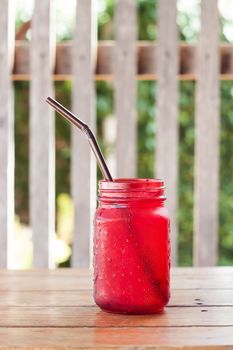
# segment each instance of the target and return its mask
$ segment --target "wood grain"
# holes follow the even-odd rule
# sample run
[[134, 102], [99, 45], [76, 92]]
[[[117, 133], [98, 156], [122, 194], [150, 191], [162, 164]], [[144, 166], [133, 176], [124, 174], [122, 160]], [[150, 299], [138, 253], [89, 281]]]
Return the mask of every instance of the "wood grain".
[[219, 41], [219, 24], [217, 0], [210, 1], [206, 0], [202, 0], [201, 23], [201, 29], [197, 57], [197, 78], [196, 96], [195, 149], [195, 183], [194, 206], [194, 265], [207, 266], [216, 265], [218, 257], [218, 202], [219, 180], [219, 84], [218, 80], [219, 70], [218, 39]]
[[[69, 273], [64, 270], [61, 273], [41, 271], [26, 271], [18, 273], [17, 271], [8, 274], [0, 273], [0, 291], [44, 291], [42, 290], [51, 291], [59, 290], [64, 291], [75, 291], [91, 289], [93, 287], [92, 276], [92, 272], [86, 272], [82, 273], [74, 269]], [[171, 288], [174, 290], [191, 290], [195, 289], [196, 291], [204, 290], [202, 291], [216, 289], [222, 290], [229, 289], [233, 289], [233, 270], [231, 267], [227, 272], [223, 273], [224, 269], [219, 268], [215, 274], [213, 270], [198, 273], [198, 269], [192, 273], [190, 269], [185, 270], [180, 268], [177, 270], [172, 268], [171, 275]]]
[[116, 41], [114, 65], [115, 83], [115, 113], [117, 120], [117, 140], [116, 145], [117, 165], [117, 177], [132, 178], [136, 176], [137, 152], [137, 123], [136, 100], [136, 84], [135, 80], [136, 70], [136, 50], [137, 28], [137, 9], [135, 0], [117, 0], [115, 12], [115, 31]]
[[177, 223], [178, 195], [177, 191], [178, 185], [178, 37], [176, 21], [176, 1], [170, 0], [160, 0], [158, 3], [158, 36], [157, 59], [157, 102], [156, 125], [156, 173], [158, 178], [162, 178], [165, 182], [167, 201], [167, 206], [171, 221], [170, 227], [171, 257], [171, 262], [174, 266], [177, 261], [177, 236], [178, 232]]
[[54, 150], [54, 112], [45, 101], [48, 96], [53, 95], [52, 76], [51, 78], [54, 56], [54, 41], [51, 19], [51, 6], [54, 1], [44, 0], [45, 1], [36, 0], [32, 22], [32, 38], [30, 55], [31, 63], [31, 72], [32, 76], [30, 90], [30, 221], [33, 233], [33, 267], [47, 267], [53, 265], [50, 253], [50, 242], [53, 238], [55, 232], [54, 189], [55, 191]]
[[[32, 290], [30, 291], [10, 290], [1, 291], [0, 306], [12, 306], [23, 307], [21, 306], [60, 307], [95, 306], [93, 298], [93, 292], [91, 288], [84, 290], [54, 290], [50, 291], [46, 290]], [[188, 307], [192, 306], [194, 307], [217, 306], [233, 306], [233, 293], [232, 289], [208, 289], [208, 292], [204, 293], [202, 289], [173, 289], [168, 307]]]
[[[74, 233], [72, 249], [72, 266], [86, 267], [90, 265], [90, 261], [92, 234], [93, 229], [92, 224], [93, 212], [95, 207], [96, 189], [96, 165], [93, 157], [86, 137], [77, 127], [72, 127], [72, 193], [74, 204]], [[73, 62], [73, 89], [72, 100], [73, 112], [79, 116], [94, 132], [95, 130], [95, 103], [93, 77], [94, 67], [95, 63], [96, 25], [94, 9], [94, 0], [85, 0], [87, 1], [78, 0], [77, 3], [74, 48], [72, 60]]]
[[94, 350], [99, 349], [104, 350], [125, 348], [138, 350], [139, 349], [176, 349], [201, 350], [205, 349], [212, 350], [227, 350], [231, 349], [233, 342], [233, 327], [169, 327], [137, 328], [117, 328], [57, 328], [0, 328], [1, 349], [38, 349], [50, 350], [59, 349], [87, 349]]
[[10, 237], [13, 232], [14, 208], [14, 122], [13, 99], [13, 89], [11, 81], [11, 75], [14, 53], [14, 15], [12, 9], [12, 1], [4, 0], [0, 2], [0, 67], [0, 121], [0, 138], [1, 142], [0, 151], [0, 267], [6, 267], [8, 264], [8, 256], [10, 245]]
[[133, 327], [172, 327], [201, 326], [212, 326], [216, 327], [229, 326], [233, 326], [233, 307], [189, 307], [185, 308], [179, 307], [166, 308], [163, 313], [151, 315], [120, 315], [102, 312], [97, 306], [93, 307], [47, 307], [23, 307], [19, 308], [14, 306], [10, 307], [1, 306], [1, 312], [0, 327], [57, 327], [62, 328], [67, 327], [93, 327], [97, 328], [106, 327], [124, 327], [128, 328]]
[[[55, 269], [33, 268], [35, 269], [21, 270], [16, 270], [12, 269], [8, 270], [4, 269], [0, 269], [0, 276], [26, 276], [49, 277], [56, 277], [67, 278], [70, 276], [74, 277], [76, 276], [91, 277], [93, 268], [83, 268], [79, 269], [75, 268], [63, 268]], [[233, 266], [219, 266], [217, 267], [187, 267], [171, 268], [171, 277], [174, 278], [178, 277], [189, 278], [197, 277], [201, 279], [212, 277], [216, 278], [223, 276], [233, 278]]]
[[[233, 345], [233, 281], [233, 267], [221, 268], [172, 268], [171, 272], [172, 282], [172, 297], [170, 303], [163, 313], [152, 315], [129, 316], [102, 312], [98, 307], [94, 305], [91, 288], [87, 290], [74, 290], [74, 286], [84, 282], [91, 287], [92, 273], [86, 269], [72, 269], [50, 270], [41, 269], [28, 271], [12, 271], [0, 270], [0, 288], [1, 292], [0, 305], [0, 349], [7, 349], [82, 349], [137, 349], [141, 348], [146, 349], [230, 349]], [[222, 288], [228, 284], [232, 285], [231, 289]], [[32, 289], [27, 291], [28, 287]]]

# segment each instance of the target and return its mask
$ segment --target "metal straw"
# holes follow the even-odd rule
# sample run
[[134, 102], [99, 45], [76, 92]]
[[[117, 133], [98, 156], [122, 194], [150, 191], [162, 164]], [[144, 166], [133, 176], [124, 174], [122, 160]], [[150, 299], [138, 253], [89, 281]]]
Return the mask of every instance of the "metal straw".
[[54, 99], [50, 97], [48, 97], [45, 101], [49, 104], [60, 114], [87, 135], [90, 146], [94, 153], [98, 163], [101, 171], [105, 180], [113, 181], [112, 177], [107, 166], [103, 156], [96, 139], [94, 135], [87, 125], [81, 120], [71, 112]]

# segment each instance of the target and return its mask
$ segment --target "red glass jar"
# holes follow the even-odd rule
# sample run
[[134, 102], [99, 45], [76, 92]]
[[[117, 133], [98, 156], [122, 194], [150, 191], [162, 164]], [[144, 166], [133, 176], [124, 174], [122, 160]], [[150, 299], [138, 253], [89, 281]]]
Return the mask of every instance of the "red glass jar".
[[96, 303], [101, 309], [111, 312], [133, 314], [155, 313], [163, 310], [164, 306], [168, 303], [170, 295], [169, 280], [170, 256], [169, 231], [169, 220], [166, 208], [164, 206], [164, 184], [162, 180], [148, 179], [116, 179], [112, 182], [104, 180], [99, 182], [99, 205], [96, 212], [94, 226], [94, 298]]

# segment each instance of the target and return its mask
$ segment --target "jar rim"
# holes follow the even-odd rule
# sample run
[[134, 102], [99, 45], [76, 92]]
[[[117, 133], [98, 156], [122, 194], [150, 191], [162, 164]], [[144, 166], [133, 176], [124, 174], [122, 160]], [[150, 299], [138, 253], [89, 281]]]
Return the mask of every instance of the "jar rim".
[[162, 190], [165, 188], [163, 179], [143, 178], [117, 178], [112, 181], [104, 180], [100, 180], [99, 183], [99, 190], [108, 191], [116, 191], [114, 190], [121, 191], [153, 191]]

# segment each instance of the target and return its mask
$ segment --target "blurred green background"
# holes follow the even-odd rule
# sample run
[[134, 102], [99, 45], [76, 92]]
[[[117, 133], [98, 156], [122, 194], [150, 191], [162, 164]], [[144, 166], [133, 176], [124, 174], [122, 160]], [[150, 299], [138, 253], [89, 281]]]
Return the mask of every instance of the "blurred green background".
[[[195, 81], [181, 81], [180, 85], [179, 108], [179, 124], [180, 128], [179, 143], [179, 210], [178, 214], [179, 226], [179, 266], [192, 265], [193, 200], [194, 133], [194, 115]], [[220, 86], [221, 100], [220, 165], [219, 239], [219, 265], [232, 265], [233, 261], [233, 171], [233, 81], [221, 81]], [[29, 82], [15, 82], [15, 119], [16, 155], [16, 181], [15, 185], [16, 195], [16, 231], [19, 238], [19, 251], [22, 244], [28, 253], [25, 261], [18, 257], [17, 266], [28, 267], [31, 263], [31, 242], [26, 249], [24, 243], [30, 235], [29, 224], [28, 181], [28, 166]], [[73, 210], [70, 195], [70, 161], [71, 157], [70, 142], [70, 126], [60, 118], [56, 118], [56, 203], [57, 263], [61, 266], [68, 266], [71, 252], [70, 246], [72, 239], [72, 220]], [[138, 154], [137, 177], [154, 177], [154, 154], [156, 146], [156, 83], [149, 81], [139, 81], [137, 85], [138, 89]], [[114, 148], [114, 144], [110, 145], [104, 138], [104, 124], [107, 118], [113, 118], [113, 100], [114, 88], [111, 82], [96, 82], [97, 106], [97, 136], [104, 153], [108, 157]], [[199, 18], [200, 10], [198, 1], [193, 0], [188, 2], [183, 0], [178, 2], [178, 14], [177, 18], [180, 40], [190, 43], [196, 43], [200, 23]], [[137, 0], [138, 6], [138, 40], [156, 40], [156, 15], [157, 3], [153, 0]], [[114, 28], [113, 21], [115, 0], [103, 0], [99, 2], [98, 29], [98, 40], [105, 40], [114, 39]], [[69, 108], [71, 104], [71, 81], [55, 82], [55, 90], [56, 98]], [[220, 41], [225, 42], [231, 41], [233, 24], [222, 7], [221, 16], [221, 26]], [[72, 20], [68, 18], [58, 29], [58, 41], [72, 40], [73, 32]], [[18, 29], [25, 19], [25, 12], [21, 8], [18, 12], [16, 25]], [[62, 18], [62, 11], [58, 12], [58, 20]]]

